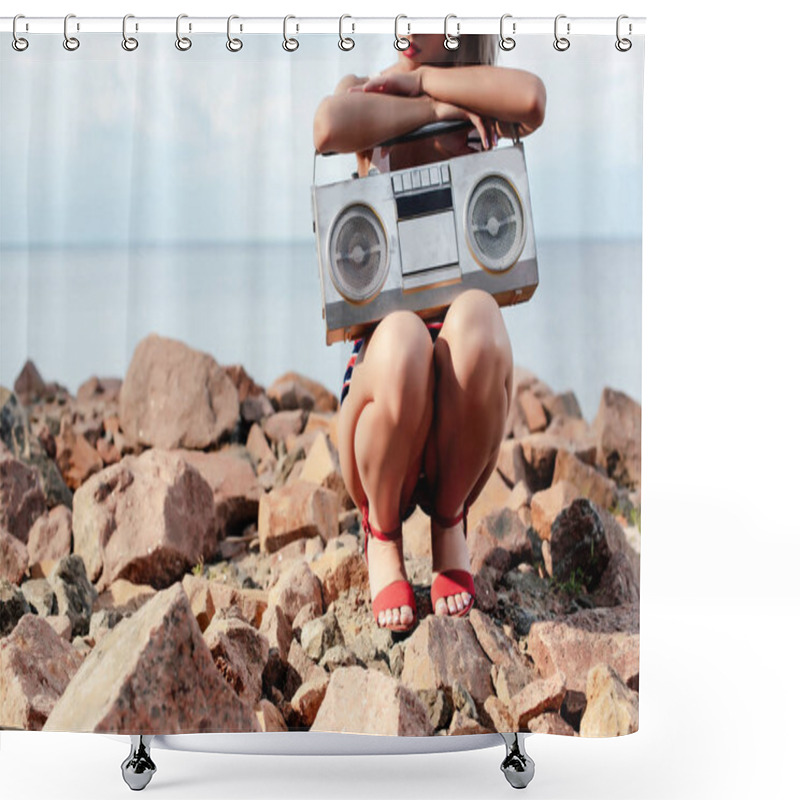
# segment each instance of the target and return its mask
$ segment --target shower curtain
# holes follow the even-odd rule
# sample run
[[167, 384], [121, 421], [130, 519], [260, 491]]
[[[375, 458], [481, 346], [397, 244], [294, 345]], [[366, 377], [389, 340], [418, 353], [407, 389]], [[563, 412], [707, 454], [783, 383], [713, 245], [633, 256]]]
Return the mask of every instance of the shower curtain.
[[[335, 33], [296, 36], [298, 47], [278, 36], [216, 33], [136, 33], [131, 20], [127, 43], [111, 33], [27, 34], [26, 48], [0, 45], [0, 728], [145, 734], [306, 730], [412, 736], [528, 731], [593, 737], [624, 735], [638, 729], [641, 502], [641, 267], [643, 38], [626, 49], [613, 32], [585, 37], [518, 35], [513, 49], [497, 48], [494, 66], [540, 80], [540, 124], [516, 127], [448, 108], [445, 117], [467, 121], [464, 129], [372, 150], [371, 160], [343, 147], [315, 155], [315, 123], [326, 99], [381, 73], [411, 60], [387, 34], [355, 34], [349, 50]], [[434, 613], [430, 508], [421, 502], [402, 524], [402, 550], [418, 616], [409, 630], [382, 628], [373, 617], [370, 566], [364, 558], [365, 515], [347, 489], [340, 422], [343, 382], [359, 361], [358, 341], [399, 308], [439, 322], [462, 292], [474, 288], [497, 297], [514, 358], [502, 433], [484, 483], [462, 524], [475, 600], [467, 615]], [[342, 300], [343, 287], [374, 256], [386, 270], [355, 300]], [[439, 91], [389, 83], [372, 94], [408, 103]], [[466, 69], [446, 65], [443, 47], [431, 70]], [[502, 134], [481, 142], [479, 127]], [[436, 140], [462, 144], [453, 155]]]

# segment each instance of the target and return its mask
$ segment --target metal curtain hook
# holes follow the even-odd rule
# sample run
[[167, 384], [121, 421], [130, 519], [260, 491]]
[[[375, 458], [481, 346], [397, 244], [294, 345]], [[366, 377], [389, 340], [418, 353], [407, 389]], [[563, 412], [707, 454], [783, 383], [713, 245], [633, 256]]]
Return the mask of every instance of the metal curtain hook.
[[[513, 38], [504, 36], [504, 23], [506, 19], [512, 18], [512, 14], [504, 14], [500, 20], [500, 34], [499, 47], [505, 51], [509, 51], [515, 48], [516, 42]], [[516, 23], [512, 21], [512, 33], [516, 33]]]
[[[355, 43], [353, 39], [349, 37], [343, 37], [343, 23], [345, 19], [353, 19], [349, 14], [345, 14], [340, 17], [339, 24], [339, 40], [338, 45], [341, 50], [346, 51], [353, 50]], [[355, 24], [351, 23], [352, 32], [355, 32]]]
[[66, 50], [71, 51], [77, 50], [80, 45], [80, 41], [75, 37], [69, 36], [68, 29], [68, 20], [77, 16], [74, 14], [67, 14], [64, 19], [64, 40], [63, 45]]
[[[615, 48], [621, 52], [626, 52], [631, 49], [632, 43], [630, 39], [626, 38], [621, 38], [620, 33], [620, 24], [623, 19], [628, 19], [628, 15], [621, 15], [617, 18], [616, 25], [616, 37]], [[632, 25], [628, 22], [628, 34], [632, 34]]]
[[139, 44], [137, 39], [133, 37], [129, 37], [127, 34], [127, 21], [134, 18], [133, 14], [128, 14], [123, 17], [122, 28], [122, 40], [121, 45], [124, 50], [131, 52], [137, 49]]
[[[553, 45], [555, 49], [562, 52], [568, 50], [571, 44], [568, 38], [559, 35], [558, 28], [559, 20], [568, 18], [564, 14], [560, 14], [555, 17], [554, 26], [554, 32], [555, 40]], [[566, 32], [568, 36], [570, 32], [570, 23], [567, 21]]]
[[[231, 52], [237, 52], [242, 49], [243, 43], [241, 39], [232, 37], [231, 32], [231, 21], [240, 18], [236, 15], [232, 15], [228, 17], [227, 26], [227, 38], [226, 47]], [[241, 32], [241, 25], [240, 30]]]
[[20, 14], [13, 17], [12, 30], [13, 39], [12, 42], [12, 46], [16, 51], [21, 52], [27, 49], [29, 45], [28, 40], [19, 36], [17, 32], [17, 20], [26, 18]]
[[[285, 51], [292, 52], [298, 49], [299, 45], [299, 41], [295, 38], [289, 38], [287, 35], [287, 24], [290, 19], [296, 19], [293, 15], [288, 15], [284, 18], [283, 29], [283, 36], [284, 40], [282, 44]], [[299, 31], [299, 26], [296, 24], [296, 31]]]
[[456, 36], [454, 37], [448, 33], [448, 23], [450, 19], [457, 18], [455, 14], [449, 14], [445, 16], [444, 29], [445, 38], [443, 43], [445, 48], [452, 51], [457, 50], [460, 45], [460, 41], [458, 37], [460, 32], [460, 22], [457, 21], [456, 26]]
[[[410, 40], [405, 37], [401, 37], [399, 33], [399, 23], [400, 19], [407, 19], [406, 15], [401, 14], [395, 17], [395, 38], [394, 47], [399, 51], [405, 51], [410, 45]], [[407, 23], [407, 34], [410, 34], [410, 23]]]
[[176, 40], [175, 44], [176, 48], [182, 51], [186, 51], [191, 48], [192, 42], [190, 38], [181, 35], [180, 28], [180, 23], [181, 19], [189, 18], [187, 14], [179, 14], [176, 19]]

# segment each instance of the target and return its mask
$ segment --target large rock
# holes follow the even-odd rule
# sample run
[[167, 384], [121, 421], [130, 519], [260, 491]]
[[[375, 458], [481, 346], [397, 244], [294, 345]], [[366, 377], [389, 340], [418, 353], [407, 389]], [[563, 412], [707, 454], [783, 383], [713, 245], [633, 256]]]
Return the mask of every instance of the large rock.
[[637, 731], [639, 727], [639, 695], [625, 685], [613, 668], [605, 664], [598, 664], [589, 672], [586, 689], [587, 705], [581, 721], [580, 732], [581, 737], [610, 737], [624, 735]]
[[505, 507], [488, 513], [475, 527], [470, 526], [467, 538], [467, 543], [472, 571], [476, 573], [481, 571], [484, 566], [492, 567], [504, 574], [510, 567], [523, 561], [530, 563], [533, 559], [533, 547], [529, 531], [515, 512]]
[[27, 572], [29, 561], [28, 551], [24, 543], [16, 537], [0, 529], [0, 579], [5, 579], [14, 584], [20, 585]]
[[611, 608], [586, 609], [557, 619], [534, 623], [531, 627], [527, 639], [528, 651], [542, 676], [550, 676], [560, 671], [564, 673], [567, 690], [584, 693], [589, 672], [596, 664], [609, 664], [626, 683], [638, 679], [639, 667], [639, 614], [638, 605]]
[[493, 693], [490, 671], [491, 663], [479, 643], [472, 626], [466, 618], [431, 615], [422, 620], [418, 627], [406, 641], [403, 670], [401, 676], [402, 683], [415, 691], [425, 690], [448, 689], [457, 680], [480, 705]]
[[203, 635], [210, 650], [216, 666], [226, 681], [248, 708], [254, 707], [262, 694], [262, 683], [264, 670], [268, 661], [270, 644], [267, 638], [245, 621], [233, 615], [227, 615], [223, 612], [214, 617]]
[[56, 449], [56, 461], [63, 476], [69, 488], [75, 490], [91, 475], [101, 470], [104, 466], [103, 459], [87, 438], [74, 428], [69, 415], [65, 415], [61, 420], [59, 435], [55, 437]]
[[330, 681], [330, 676], [326, 675], [317, 675], [305, 682], [296, 690], [291, 699], [292, 719], [293, 727], [308, 727], [312, 725], [324, 700]]
[[233, 429], [239, 417], [238, 391], [225, 371], [210, 355], [197, 351], [178, 341], [150, 334], [137, 345], [123, 382], [120, 394], [120, 416], [122, 428], [129, 439], [142, 444], [166, 449], [178, 447], [202, 449], [214, 443]]
[[97, 598], [97, 592], [87, 576], [83, 560], [79, 555], [73, 554], [59, 560], [49, 578], [56, 599], [57, 613], [68, 616], [72, 625], [73, 633], [77, 636], [82, 636], [88, 634], [94, 603]]
[[264, 491], [259, 483], [245, 448], [238, 449], [226, 448], [225, 450], [207, 453], [202, 451], [182, 450], [176, 451], [200, 473], [212, 489], [214, 500], [217, 538], [239, 535], [248, 523], [257, 521], [259, 500]]
[[31, 609], [21, 589], [4, 578], [0, 577], [0, 637], [7, 636], [14, 628], [20, 619], [26, 614], [31, 613]]
[[52, 615], [56, 615], [58, 611], [56, 596], [50, 583], [47, 579], [36, 579], [28, 580], [20, 587], [27, 601], [34, 613], [42, 617], [46, 617]]
[[318, 663], [327, 650], [335, 646], [344, 644], [344, 639], [336, 618], [329, 610], [325, 615], [311, 619], [304, 624], [300, 632], [300, 644], [309, 657]]
[[123, 620], [97, 644], [84, 661], [50, 715], [43, 730], [127, 734], [139, 734], [225, 732], [255, 732], [261, 729], [253, 710], [246, 708], [216, 669], [210, 652], [195, 621], [188, 599], [180, 584], [175, 584], [157, 595], [132, 616]]
[[599, 445], [599, 462], [617, 483], [637, 489], [641, 483], [641, 405], [622, 392], [608, 388], [604, 388], [600, 405], [592, 426]]
[[196, 619], [202, 631], [205, 631], [213, 618], [233, 607], [238, 607], [244, 620], [255, 628], [259, 628], [269, 605], [267, 591], [255, 589], [244, 589], [216, 580], [210, 581], [197, 575], [187, 574], [182, 578], [182, 584], [190, 601]]
[[312, 538], [319, 535], [326, 541], [338, 535], [338, 516], [339, 502], [336, 493], [308, 481], [297, 481], [261, 496], [258, 517], [258, 531], [261, 552], [274, 552], [289, 543], [301, 538]]
[[198, 471], [175, 452], [151, 449], [138, 456], [127, 456], [118, 463], [93, 476], [76, 492], [73, 510], [74, 549], [84, 558], [90, 579], [97, 582], [100, 591], [118, 578], [162, 588], [179, 578], [198, 561], [210, 558], [216, 547], [213, 492]]
[[57, 560], [70, 554], [72, 542], [72, 512], [65, 505], [58, 505], [36, 519], [31, 528], [27, 544], [30, 564], [44, 561]]
[[57, 634], [44, 618], [27, 613], [20, 620], [11, 634], [0, 641], [0, 727], [19, 728], [25, 730], [41, 730], [56, 703], [79, 668], [82, 659], [70, 644]]
[[29, 405], [44, 397], [47, 391], [47, 386], [34, 362], [30, 359], [27, 359], [14, 383], [14, 391], [22, 404]]
[[598, 510], [591, 501], [579, 497], [558, 515], [552, 526], [549, 547], [544, 549], [545, 566], [549, 574], [560, 583], [567, 582], [579, 575], [590, 591], [597, 586], [611, 556], [604, 525]]
[[[12, 456], [37, 471], [48, 508], [62, 503], [71, 508], [72, 493], [65, 483], [58, 468], [47, 452], [37, 436], [33, 435], [26, 411], [19, 403], [15, 394], [0, 385], [0, 442], [5, 446]], [[53, 444], [53, 456], [56, 451]]]
[[298, 561], [284, 571], [275, 585], [270, 589], [268, 597], [270, 606], [276, 605], [281, 607], [288, 620], [292, 622], [301, 608], [309, 603], [313, 603], [317, 614], [322, 612], [323, 604], [321, 587], [319, 581], [305, 561]]
[[0, 529], [14, 536], [24, 544], [28, 541], [30, 529], [36, 519], [46, 511], [46, 501], [36, 470], [8, 454], [0, 453]]
[[376, 670], [369, 670], [356, 666], [339, 668], [331, 676], [328, 687], [311, 729], [313, 731], [341, 732], [378, 735], [427, 736], [434, 733], [425, 708], [417, 696], [399, 681]]
[[[332, 603], [341, 595], [354, 587], [368, 593], [369, 587], [369, 581], [367, 565], [363, 557], [359, 552], [344, 546], [338, 547], [329, 547], [318, 557], [310, 562], [310, 568], [319, 579], [322, 587], [323, 599], [326, 605]], [[331, 543], [338, 541], [334, 539]]]
[[616, 497], [616, 487], [614, 482], [602, 475], [598, 470], [582, 461], [573, 454], [563, 450], [557, 453], [554, 469], [553, 483], [557, 484], [562, 481], [567, 481], [576, 487], [580, 496], [590, 499], [599, 508], [608, 509], [614, 505]]
[[341, 509], [353, 508], [354, 504], [345, 485], [340, 466], [338, 453], [326, 433], [318, 432], [306, 455], [300, 475], [300, 480], [311, 482], [335, 492]]
[[557, 712], [560, 708], [566, 693], [565, 675], [558, 672], [545, 678], [538, 678], [531, 681], [519, 692], [512, 697], [509, 709], [515, 724], [514, 731], [525, 730], [532, 719], [546, 712]]
[[[296, 387], [295, 392], [299, 391], [303, 395], [310, 395], [313, 402], [313, 408], [318, 412], [335, 412], [338, 407], [338, 397], [321, 384], [307, 377], [294, 372], [287, 372], [276, 379], [268, 391], [280, 398], [283, 403], [286, 393], [286, 387]], [[300, 407], [297, 403], [294, 408]]]
[[580, 496], [578, 489], [568, 481], [562, 480], [545, 489], [535, 493], [532, 498], [530, 506], [532, 526], [542, 541], [550, 541], [552, 525], [558, 515]]

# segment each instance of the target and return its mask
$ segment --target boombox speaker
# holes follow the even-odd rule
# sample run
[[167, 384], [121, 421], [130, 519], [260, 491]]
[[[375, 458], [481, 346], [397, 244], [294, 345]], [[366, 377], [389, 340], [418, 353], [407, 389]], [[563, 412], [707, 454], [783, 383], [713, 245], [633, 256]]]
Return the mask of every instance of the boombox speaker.
[[[312, 201], [327, 344], [360, 336], [394, 310], [411, 310], [426, 319], [439, 315], [463, 290], [476, 287], [492, 294], [501, 306], [529, 300], [538, 284], [538, 270], [526, 166], [523, 145], [517, 141], [511, 145], [415, 167], [312, 187]], [[381, 146], [452, 130], [453, 124], [435, 123]]]

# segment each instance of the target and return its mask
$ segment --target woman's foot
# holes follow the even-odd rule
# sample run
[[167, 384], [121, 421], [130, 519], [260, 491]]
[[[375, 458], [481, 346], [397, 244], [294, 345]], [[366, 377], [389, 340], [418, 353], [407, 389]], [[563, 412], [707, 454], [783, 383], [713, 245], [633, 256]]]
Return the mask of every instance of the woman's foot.
[[[401, 536], [392, 541], [384, 541], [374, 536], [367, 536], [368, 560], [370, 590], [373, 604], [377, 604], [379, 594], [393, 583], [400, 581], [407, 581], [403, 560]], [[400, 631], [408, 630], [415, 623], [416, 609], [406, 604], [384, 606], [392, 601], [380, 602], [381, 608], [378, 612], [376, 621], [379, 626]]]
[[434, 603], [434, 614], [441, 615], [462, 616], [467, 613], [474, 601], [474, 586], [471, 575], [469, 554], [467, 548], [463, 521], [460, 517], [454, 524], [445, 526], [444, 520], [431, 519], [432, 547], [432, 599]]

